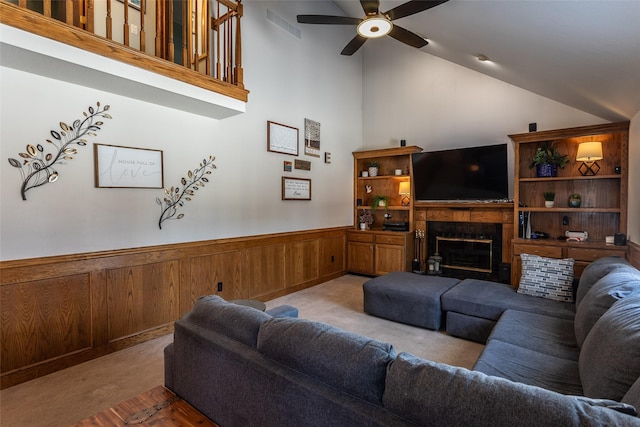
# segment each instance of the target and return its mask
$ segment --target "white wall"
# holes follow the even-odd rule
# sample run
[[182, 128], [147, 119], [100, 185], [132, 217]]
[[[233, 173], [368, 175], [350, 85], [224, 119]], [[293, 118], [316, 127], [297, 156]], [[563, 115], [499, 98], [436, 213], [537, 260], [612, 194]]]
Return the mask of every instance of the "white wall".
[[[539, 131], [561, 128], [606, 123], [603, 119], [556, 102], [549, 99], [402, 44], [390, 38], [385, 38], [378, 40], [370, 40], [364, 45], [363, 76], [363, 143], [366, 148], [381, 148], [399, 145], [400, 139], [407, 139], [407, 144], [421, 146], [425, 151], [505, 143], [509, 142], [509, 168], [513, 172], [513, 148], [507, 135], [528, 132], [528, 124], [536, 121]], [[513, 176], [510, 181], [510, 194], [513, 194]], [[488, 62], [487, 66], [500, 66]]]
[[627, 234], [632, 242], [640, 243], [640, 110], [632, 119], [630, 124], [629, 147], [629, 185]]
[[[109, 93], [2, 67], [0, 77], [2, 88], [0, 124], [0, 189], [2, 196], [0, 207], [0, 259], [5, 260], [125, 248], [348, 225], [352, 223], [352, 151], [361, 146], [361, 59], [357, 56], [347, 59], [335, 54], [352, 33], [347, 29], [335, 28], [317, 37], [294, 22], [298, 13], [339, 14], [334, 4], [322, 2], [280, 2], [246, 1], [243, 22], [243, 51], [246, 87], [250, 90], [247, 113], [219, 121]], [[163, 190], [93, 188], [93, 142], [163, 150], [165, 186], [178, 185], [180, 178], [210, 154], [216, 156], [217, 168], [211, 176], [211, 182], [180, 210], [186, 215], [182, 220], [164, 222], [162, 231], [158, 229], [159, 208], [154, 201]], [[24, 202], [20, 196], [21, 177], [18, 170], [10, 166], [6, 159], [18, 157], [28, 144], [44, 144], [60, 121], [72, 122], [97, 101], [110, 105], [113, 120], [107, 120], [98, 135], [71, 160], [57, 168], [61, 177], [54, 183], [30, 190]], [[270, 120], [300, 128], [300, 159], [312, 161], [311, 171], [283, 172], [283, 161], [295, 158], [266, 151], [266, 120]], [[324, 164], [323, 159], [303, 155], [304, 117], [321, 122], [321, 149], [332, 153], [332, 164]], [[312, 178], [312, 201], [281, 201], [281, 176]], [[267, 8], [302, 30], [302, 40], [297, 39], [267, 19]]]

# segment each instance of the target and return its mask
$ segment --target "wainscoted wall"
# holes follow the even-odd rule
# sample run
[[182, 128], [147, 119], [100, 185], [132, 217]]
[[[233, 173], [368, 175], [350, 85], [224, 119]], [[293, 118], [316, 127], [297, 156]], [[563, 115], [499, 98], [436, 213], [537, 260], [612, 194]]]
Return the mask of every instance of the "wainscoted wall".
[[628, 253], [627, 258], [631, 263], [635, 267], [639, 269], [640, 269], [640, 244], [636, 243], [637, 242], [628, 241], [629, 250]]
[[0, 262], [1, 353], [1, 387], [5, 388], [171, 332], [173, 323], [191, 308], [197, 298], [203, 295], [216, 294], [226, 299], [252, 298], [266, 300], [305, 288], [345, 274], [346, 228], [330, 228], [317, 230], [157, 246], [132, 249]]

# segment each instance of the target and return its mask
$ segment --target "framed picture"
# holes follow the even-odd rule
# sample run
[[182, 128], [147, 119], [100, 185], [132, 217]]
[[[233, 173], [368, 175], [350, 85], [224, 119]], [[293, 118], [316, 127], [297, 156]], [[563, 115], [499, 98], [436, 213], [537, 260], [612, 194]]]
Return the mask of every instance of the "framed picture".
[[304, 151], [306, 155], [317, 157], [320, 157], [320, 123], [309, 119], [305, 118], [305, 144]]
[[298, 147], [299, 131], [297, 128], [269, 121], [267, 123], [267, 151], [276, 152], [291, 155], [298, 156]]
[[94, 155], [95, 187], [104, 188], [164, 188], [163, 175], [163, 152], [158, 150], [99, 144], [94, 144]]
[[311, 200], [311, 179], [296, 178], [282, 177], [282, 200]]

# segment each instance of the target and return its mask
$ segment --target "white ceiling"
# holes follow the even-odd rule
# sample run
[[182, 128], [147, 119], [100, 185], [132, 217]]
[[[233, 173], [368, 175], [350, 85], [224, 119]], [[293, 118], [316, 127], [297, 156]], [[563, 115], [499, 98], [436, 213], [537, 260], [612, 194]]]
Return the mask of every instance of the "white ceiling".
[[[421, 13], [394, 21], [398, 25], [426, 37], [430, 43], [419, 51], [434, 55], [611, 121], [629, 120], [640, 111], [640, 0], [492, 0], [452, 0]], [[359, 17], [364, 16], [360, 2], [353, 0], [333, 0], [346, 16]], [[382, 0], [380, 10], [384, 12], [404, 2], [396, 0]], [[475, 57], [481, 53], [489, 57], [491, 62], [481, 62]], [[376, 40], [369, 40], [366, 46], [371, 49]], [[398, 48], [406, 48], [399, 41]]]

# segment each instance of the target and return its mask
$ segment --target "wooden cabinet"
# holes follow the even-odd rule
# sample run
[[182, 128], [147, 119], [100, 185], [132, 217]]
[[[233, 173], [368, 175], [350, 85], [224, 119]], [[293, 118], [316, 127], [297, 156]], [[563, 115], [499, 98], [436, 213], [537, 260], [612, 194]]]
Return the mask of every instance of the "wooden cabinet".
[[[348, 255], [347, 268], [350, 272], [374, 275], [380, 275], [393, 271], [409, 271], [413, 252], [413, 224], [412, 173], [411, 154], [421, 152], [422, 148], [415, 146], [392, 148], [354, 152], [354, 230], [349, 232], [347, 246]], [[406, 223], [406, 229], [401, 231], [384, 231], [384, 223]], [[360, 216], [364, 213], [370, 213], [374, 222], [362, 230], [360, 224]], [[372, 161], [378, 165], [377, 175], [373, 176], [368, 172]], [[373, 205], [378, 196], [386, 198], [386, 206]], [[399, 194], [401, 185], [408, 186], [408, 195]], [[362, 176], [365, 170], [369, 176]]]
[[395, 271], [409, 271], [411, 256], [411, 244], [413, 240], [412, 233], [408, 232], [374, 231], [349, 231], [347, 234], [348, 264], [347, 268], [349, 272], [371, 275], [381, 275]]
[[[579, 276], [585, 266], [595, 259], [612, 254], [625, 256], [627, 246], [605, 245], [605, 237], [620, 233], [626, 234], [627, 219], [628, 167], [628, 136], [629, 122], [617, 123], [521, 134], [509, 136], [515, 142], [514, 183], [514, 232], [512, 272], [512, 284], [517, 284], [520, 276], [520, 253], [531, 253], [556, 258], [572, 258], [576, 259], [575, 276]], [[537, 177], [535, 168], [528, 167], [537, 148], [549, 140], [555, 143], [560, 153], [568, 156], [569, 161], [564, 169], [558, 169], [557, 177]], [[580, 170], [582, 162], [575, 160], [579, 143], [600, 141], [602, 145], [603, 159], [598, 161], [600, 169], [596, 175], [583, 175]], [[526, 234], [523, 230], [522, 218], [530, 216], [531, 230], [548, 234], [548, 239], [526, 239]], [[569, 243], [562, 239], [566, 231], [588, 231], [588, 242]], [[550, 208], [545, 207], [543, 192], [555, 192], [555, 206]], [[568, 201], [570, 195], [576, 193], [581, 195], [581, 207], [570, 207]]]

